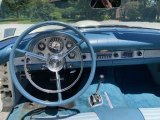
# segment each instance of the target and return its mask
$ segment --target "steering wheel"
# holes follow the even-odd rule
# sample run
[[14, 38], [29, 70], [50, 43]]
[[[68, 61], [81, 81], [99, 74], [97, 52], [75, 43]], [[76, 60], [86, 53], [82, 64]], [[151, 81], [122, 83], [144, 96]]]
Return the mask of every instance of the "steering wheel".
[[[23, 32], [18, 38], [14, 44], [12, 50], [10, 54], [9, 63], [11, 78], [14, 84], [21, 94], [30, 100], [36, 103], [41, 104], [47, 106], [60, 106], [65, 105], [73, 101], [83, 94], [91, 83], [94, 77], [96, 66], [96, 59], [93, 48], [92, 47], [88, 40], [85, 37], [78, 29], [71, 26], [62, 22], [52, 21], [47, 21], [49, 22], [44, 22], [36, 24], [32, 26]], [[54, 91], [53, 93], [57, 93], [58, 95], [58, 100], [53, 102], [51, 101], [45, 101], [36, 97], [35, 97], [25, 90], [19, 81], [16, 75], [16, 72], [14, 64], [15, 62], [15, 54], [16, 52], [24, 54], [25, 56], [29, 56], [34, 57], [41, 60], [45, 61], [47, 65], [47, 67], [51, 72], [55, 72], [56, 74], [57, 88], [56, 92]], [[76, 44], [73, 48], [69, 50], [61, 56], [55, 56], [54, 54], [50, 56], [46, 57], [37, 54], [24, 49], [19, 49], [18, 47], [21, 42], [25, 37], [27, 35], [33, 31], [34, 30], [41, 27], [48, 26], [50, 25], [56, 25], [64, 27], [71, 30], [77, 34], [81, 40], [81, 41], [76, 43]], [[63, 89], [62, 91], [61, 86], [59, 74], [58, 72], [64, 67], [63, 65], [55, 68], [56, 67], [52, 67], [55, 66], [59, 63], [63, 61], [61, 60], [68, 55], [70, 53], [76, 48], [80, 46], [83, 43], [85, 43], [89, 49], [89, 51], [91, 55], [91, 70], [87, 81], [81, 89], [74, 95], [64, 100], [62, 99], [62, 95]], [[56, 64], [54, 65], [49, 65], [51, 64]], [[36, 88], [38, 89], [38, 85]], [[73, 87], [72, 85], [71, 87]], [[67, 88], [66, 90], [68, 90]]]

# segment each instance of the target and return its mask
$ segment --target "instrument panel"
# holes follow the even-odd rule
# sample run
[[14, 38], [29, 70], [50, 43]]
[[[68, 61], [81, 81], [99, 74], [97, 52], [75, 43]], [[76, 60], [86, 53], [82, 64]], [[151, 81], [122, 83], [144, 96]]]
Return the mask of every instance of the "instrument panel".
[[[121, 50], [107, 50], [102, 48], [102, 50], [95, 50], [95, 54], [97, 59], [97, 67], [100, 66], [104, 66], [123, 65], [142, 64], [152, 63], [159, 62], [160, 58], [160, 50], [145, 50], [141, 49]], [[48, 57], [48, 55], [62, 55], [68, 51], [76, 45], [77, 39], [69, 35], [63, 34], [58, 34], [60, 35], [54, 34], [51, 34], [43, 36], [37, 38], [34, 43], [31, 43], [32, 48], [30, 48], [31, 51], [38, 54]], [[79, 68], [80, 66], [80, 61], [84, 60], [83, 61], [83, 67], [87, 67], [90, 66], [90, 62], [92, 59], [91, 54], [84, 50], [83, 52], [83, 46], [82, 44], [82, 55], [80, 52], [80, 48], [78, 47], [65, 57], [65, 68]], [[34, 70], [41, 69], [46, 69], [45, 63], [42, 61], [38, 60], [35, 58], [31, 58], [32, 60], [33, 61], [29, 63], [30, 67], [30, 69], [36, 69]], [[20, 58], [15, 58], [17, 59], [15, 65], [20, 66], [18, 65], [23, 65], [24, 59], [23, 57], [18, 57]]]
[[[70, 37], [65, 35], [66, 36], [51, 35], [53, 36], [50, 36], [44, 37], [39, 40], [33, 45], [32, 44], [33, 48], [30, 50], [40, 55], [45, 56], [50, 55], [57, 54], [61, 55], [65, 53], [75, 46], [76, 44], [75, 40], [72, 40], [74, 39]], [[67, 59], [74, 60], [78, 60], [82, 59], [80, 57], [80, 52], [78, 47], [70, 53], [67, 57]]]

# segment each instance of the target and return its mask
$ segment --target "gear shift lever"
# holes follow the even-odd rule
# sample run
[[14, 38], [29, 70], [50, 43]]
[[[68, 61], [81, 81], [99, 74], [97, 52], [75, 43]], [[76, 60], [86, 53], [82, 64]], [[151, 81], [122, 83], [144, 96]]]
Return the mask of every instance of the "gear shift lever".
[[97, 94], [99, 91], [100, 86], [104, 79], [104, 75], [102, 74], [101, 73], [99, 77], [99, 81], [96, 91]]
[[102, 82], [104, 79], [104, 75], [102, 74], [100, 74], [99, 78], [99, 82], [95, 93], [91, 95], [88, 99], [89, 103], [91, 107], [95, 107], [99, 106], [103, 104], [103, 100], [100, 94], [99, 93], [100, 86]]

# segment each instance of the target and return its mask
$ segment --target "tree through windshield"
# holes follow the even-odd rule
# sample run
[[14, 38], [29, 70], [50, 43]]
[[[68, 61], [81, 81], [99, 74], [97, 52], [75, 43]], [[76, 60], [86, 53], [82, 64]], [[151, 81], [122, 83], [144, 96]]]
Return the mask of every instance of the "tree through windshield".
[[52, 2], [55, 0], [3, 0], [2, 3], [0, 10], [0, 23], [28, 23], [44, 21], [52, 20], [56, 20], [66, 22], [73, 22], [83, 20], [95, 20], [99, 21], [110, 20], [133, 21], [144, 21], [155, 22], [159, 22], [160, 10], [160, 1], [158, 0], [122, 0], [122, 4], [121, 7], [112, 9], [111, 10], [101, 9], [94, 9], [90, 7], [90, 0], [62, 0], [58, 2]]

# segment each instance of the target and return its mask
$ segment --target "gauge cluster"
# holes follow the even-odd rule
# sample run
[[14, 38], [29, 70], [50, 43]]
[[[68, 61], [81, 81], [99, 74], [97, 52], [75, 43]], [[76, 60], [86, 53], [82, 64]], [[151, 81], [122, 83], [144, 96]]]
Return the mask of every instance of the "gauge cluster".
[[[37, 41], [36, 44], [32, 45], [34, 46], [32, 50], [33, 52], [38, 54], [41, 55], [46, 56], [48, 55], [59, 54], [61, 55], [65, 53], [76, 45], [75, 40], [73, 38], [66, 35], [64, 36], [53, 35], [51, 36], [46, 36]], [[66, 57], [68, 61], [73, 60], [77, 59], [75, 60], [81, 59], [80, 52], [79, 48], [77, 48], [69, 54], [67, 55], [69, 56]]]

